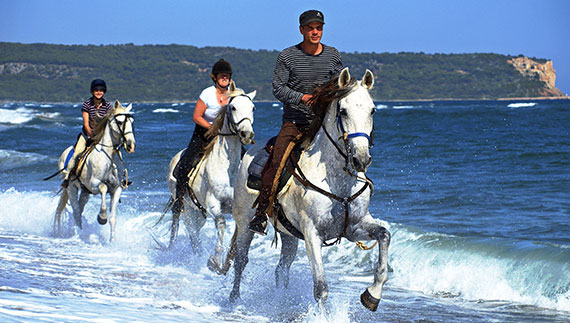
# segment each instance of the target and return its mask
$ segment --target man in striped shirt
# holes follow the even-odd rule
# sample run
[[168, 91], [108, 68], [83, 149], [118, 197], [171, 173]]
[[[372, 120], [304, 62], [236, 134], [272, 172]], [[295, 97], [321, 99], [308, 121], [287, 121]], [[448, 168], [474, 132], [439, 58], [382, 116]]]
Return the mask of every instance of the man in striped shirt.
[[340, 54], [335, 48], [321, 43], [324, 23], [324, 15], [319, 10], [310, 10], [301, 14], [299, 20], [299, 30], [303, 37], [303, 42], [285, 49], [278, 56], [272, 80], [273, 93], [277, 99], [283, 103], [283, 111], [282, 126], [276, 140], [265, 171], [262, 176], [262, 187], [258, 201], [258, 207], [254, 217], [248, 226], [250, 230], [264, 235], [267, 224], [267, 218], [271, 213], [272, 207], [269, 200], [274, 179], [288, 144], [294, 140], [297, 136], [305, 134], [312, 119], [313, 114], [310, 107], [312, 95], [310, 94], [314, 88], [325, 83], [340, 73], [342, 66]]

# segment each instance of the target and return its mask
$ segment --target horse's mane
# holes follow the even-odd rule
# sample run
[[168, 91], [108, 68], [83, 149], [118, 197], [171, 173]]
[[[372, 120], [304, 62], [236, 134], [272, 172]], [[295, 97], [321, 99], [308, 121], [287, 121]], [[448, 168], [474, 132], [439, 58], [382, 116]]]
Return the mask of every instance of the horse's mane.
[[227, 105], [222, 106], [210, 127], [206, 132], [205, 136], [209, 142], [204, 149], [204, 155], [208, 154], [212, 149], [215, 142], [214, 138], [218, 136], [223, 126], [225, 117], [226, 117]]
[[113, 108], [114, 109], [109, 109], [105, 115], [101, 117], [96, 116], [97, 119], [95, 128], [93, 129], [96, 134], [96, 135], [91, 138], [92, 139], [94, 144], [95, 144], [99, 143], [102, 138], [104, 134], [104, 130], [107, 124], [113, 115], [114, 115], [115, 109]]
[[313, 113], [313, 119], [309, 127], [307, 139], [311, 142], [321, 126], [328, 108], [334, 100], [338, 100], [347, 95], [353, 89], [356, 84], [356, 79], [351, 78], [347, 86], [340, 88], [338, 83], [338, 76], [314, 89], [311, 94], [313, 95], [312, 99], [312, 103], [310, 106]]

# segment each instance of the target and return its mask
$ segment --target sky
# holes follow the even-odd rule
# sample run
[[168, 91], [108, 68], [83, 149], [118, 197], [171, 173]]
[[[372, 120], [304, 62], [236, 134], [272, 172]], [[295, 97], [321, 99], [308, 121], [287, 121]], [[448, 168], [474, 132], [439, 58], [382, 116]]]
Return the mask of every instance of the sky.
[[334, 46], [342, 52], [366, 52], [387, 53], [410, 52], [439, 53], [495, 53], [509, 55], [521, 55], [552, 60], [557, 74], [556, 86], [566, 94], [570, 94], [570, 0], [370, 0], [286, 1], [264, 0], [239, 1], [187, 0], [0, 0], [2, 15], [0, 22], [0, 42], [70, 44], [175, 44], [198, 46], [227, 46], [245, 49], [280, 50], [301, 41], [301, 36], [298, 29], [298, 16], [307, 9], [320, 9], [325, 17], [323, 43]]

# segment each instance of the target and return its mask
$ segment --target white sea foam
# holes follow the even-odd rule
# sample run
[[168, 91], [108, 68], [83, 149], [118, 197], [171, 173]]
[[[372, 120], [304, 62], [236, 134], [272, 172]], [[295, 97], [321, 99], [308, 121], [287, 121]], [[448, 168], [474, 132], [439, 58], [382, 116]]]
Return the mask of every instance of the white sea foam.
[[[533, 261], [531, 255], [514, 253], [506, 247], [481, 245], [468, 239], [443, 235], [424, 234], [419, 236], [415, 233], [401, 229], [393, 232], [391, 248], [391, 265], [394, 271], [390, 278], [390, 284], [431, 295], [449, 295], [475, 301], [479, 300], [488, 301], [500, 300], [566, 311], [570, 311], [570, 303], [567, 292], [565, 295], [556, 294], [555, 290], [563, 290], [565, 284], [552, 275], [563, 268], [557, 269], [560, 265], [554, 262], [549, 266], [545, 266], [543, 259]], [[522, 257], [526, 257], [525, 265], [521, 267]], [[568, 275], [567, 271], [561, 275]]]
[[179, 110], [175, 109], [165, 108], [159, 108], [152, 111], [154, 113], [179, 113]]
[[279, 107], [282, 105], [278, 103], [273, 103], [272, 106], [275, 107]]
[[381, 104], [377, 104], [379, 105], [376, 105], [376, 109], [378, 110], [381, 109], [385, 109], [389, 107], [388, 105]]
[[537, 103], [533, 102], [529, 102], [531, 103], [512, 103], [508, 104], [508, 107], [511, 108], [518, 108], [529, 107], [533, 107], [537, 105]]
[[0, 123], [11, 124], [22, 124], [27, 122], [33, 119], [34, 115], [31, 110], [24, 108], [19, 108], [15, 110], [7, 109], [0, 109]]
[[53, 219], [52, 210], [55, 211], [58, 202], [53, 193], [45, 192], [21, 192], [11, 188], [4, 191], [0, 191], [0, 205], [3, 205], [2, 212], [2, 220], [0, 223], [0, 227], [11, 230], [15, 230], [35, 234], [48, 235], [50, 232]]
[[417, 106], [405, 105], [401, 105], [403, 106], [393, 106], [394, 109], [410, 109], [417, 108]]

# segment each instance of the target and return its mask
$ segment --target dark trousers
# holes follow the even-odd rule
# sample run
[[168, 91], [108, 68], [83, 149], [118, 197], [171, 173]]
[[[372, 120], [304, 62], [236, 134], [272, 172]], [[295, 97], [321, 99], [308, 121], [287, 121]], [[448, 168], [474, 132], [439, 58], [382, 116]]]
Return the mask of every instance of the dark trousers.
[[301, 126], [291, 122], [284, 122], [277, 137], [272, 151], [263, 173], [262, 176], [262, 186], [258, 200], [258, 207], [256, 215], [263, 215], [269, 206], [269, 200], [271, 193], [273, 182], [280, 164], [286, 151], [288, 145], [300, 134], [306, 134], [307, 126]]
[[198, 125], [196, 125], [191, 139], [185, 151], [182, 155], [174, 170], [174, 176], [177, 180], [176, 187], [176, 197], [182, 197], [188, 184], [188, 175], [191, 170], [199, 161], [203, 153], [205, 146], [209, 143], [205, 137], [205, 134], [208, 129]]

